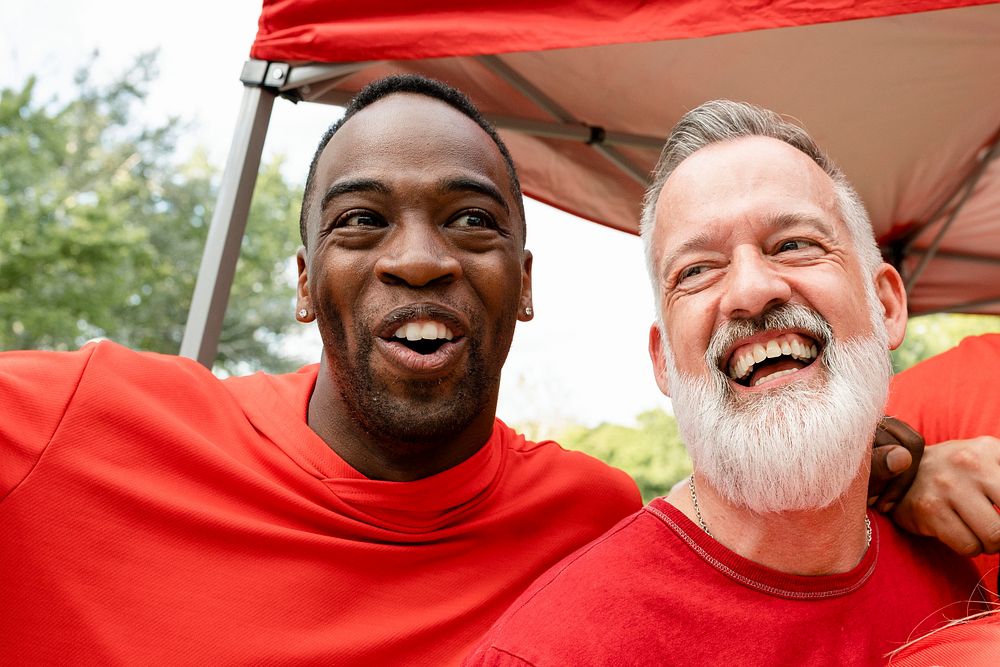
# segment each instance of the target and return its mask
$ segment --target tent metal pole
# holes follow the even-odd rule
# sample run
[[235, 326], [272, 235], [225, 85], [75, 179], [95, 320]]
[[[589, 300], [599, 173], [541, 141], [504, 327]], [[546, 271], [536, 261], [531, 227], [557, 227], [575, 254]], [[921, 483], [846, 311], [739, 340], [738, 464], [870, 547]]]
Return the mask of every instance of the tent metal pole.
[[[947, 219], [941, 226], [932, 242], [927, 248], [913, 272], [907, 277], [905, 287], [907, 295], [911, 293], [915, 285], [931, 260], [937, 252], [944, 236], [957, 217], [959, 213], [972, 194], [977, 183], [985, 172], [988, 165], [997, 154], [1000, 144], [1000, 140], [994, 142], [982, 157], [974, 170], [966, 180], [961, 196], [953, 208]], [[919, 235], [919, 231], [909, 242], [911, 243]]]
[[[936, 257], [940, 259], [996, 265], [1000, 265], [1000, 256], [988, 256], [957, 252], [952, 251], [938, 250]], [[912, 248], [908, 253], [912, 255], [923, 255], [927, 253], [927, 250], [923, 248]]]
[[[617, 145], [659, 152], [664, 142], [664, 138], [613, 131], [607, 131], [578, 122], [562, 123], [543, 121], [487, 113], [483, 116], [499, 129], [509, 130], [528, 135], [585, 143], [591, 143], [596, 132], [601, 134], [601, 146], [613, 146]], [[313, 102], [319, 101], [345, 107], [356, 93], [349, 91], [335, 90], [339, 79], [332, 79], [320, 89], [314, 84], [297, 89], [304, 101]]]
[[1000, 296], [999, 296], [951, 305], [931, 310], [923, 311], [916, 316], [928, 315], [932, 314], [953, 312], [962, 313], [966, 313], [971, 309], [979, 308], [989, 306], [996, 304], [1000, 304]]
[[[478, 61], [537, 105], [562, 123], [582, 125], [575, 117], [560, 105], [542, 92], [499, 58], [494, 55], [477, 56]], [[592, 136], [589, 142], [597, 152], [610, 161], [627, 175], [644, 187], [647, 185], [647, 173], [632, 163], [618, 151], [603, 144], [600, 137]]]
[[1000, 141], [1000, 131], [999, 129], [994, 140], [984, 151], [971, 173], [959, 183], [951, 193], [933, 213], [927, 217], [926, 221], [894, 241], [902, 245], [904, 253], [908, 251], [917, 238], [946, 212], [951, 204], [965, 189], [970, 179], [978, 180], [980, 172], [984, 170], [991, 158], [989, 154], [994, 153], [997, 145]]
[[276, 94], [272, 89], [248, 85], [244, 91], [233, 139], [223, 174], [180, 349], [180, 355], [197, 360], [202, 365], [211, 368], [216, 356], [220, 335], [258, 172], [266, 132]]

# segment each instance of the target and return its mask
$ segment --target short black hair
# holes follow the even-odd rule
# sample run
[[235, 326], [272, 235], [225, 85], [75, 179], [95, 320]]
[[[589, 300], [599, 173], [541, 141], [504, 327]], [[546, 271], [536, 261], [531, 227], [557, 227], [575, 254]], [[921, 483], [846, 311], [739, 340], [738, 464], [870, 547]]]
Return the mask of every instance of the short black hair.
[[522, 240], [525, 235], [525, 216], [520, 185], [515, 166], [509, 151], [492, 124], [486, 120], [475, 105], [460, 91], [440, 81], [413, 74], [391, 75], [372, 82], [355, 95], [347, 106], [344, 116], [328, 128], [321, 139], [311, 162], [304, 190], [303, 201], [300, 213], [300, 233], [303, 245], [307, 246], [306, 224], [308, 205], [314, 186], [315, 172], [321, 155], [333, 136], [349, 119], [368, 106], [392, 94], [409, 93], [421, 95], [442, 101], [467, 116], [483, 129], [496, 145], [502, 155], [513, 190], [516, 205], [521, 217]]

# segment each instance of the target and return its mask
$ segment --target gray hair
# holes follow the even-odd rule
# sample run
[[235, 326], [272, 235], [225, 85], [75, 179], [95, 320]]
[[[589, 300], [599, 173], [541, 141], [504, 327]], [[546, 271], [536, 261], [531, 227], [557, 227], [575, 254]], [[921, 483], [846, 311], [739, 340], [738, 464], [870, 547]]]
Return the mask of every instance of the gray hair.
[[725, 100], [715, 100], [703, 104], [683, 116], [670, 133], [653, 174], [652, 184], [645, 195], [640, 223], [640, 230], [653, 289], [658, 321], [662, 319], [659, 277], [653, 257], [652, 240], [657, 202], [665, 182], [680, 163], [702, 148], [713, 144], [751, 137], [770, 137], [784, 142], [806, 154], [832, 179], [838, 209], [860, 256], [862, 265], [872, 276], [882, 262], [869, 217], [859, 197], [842, 172], [803, 129], [785, 120], [772, 111], [748, 103]]

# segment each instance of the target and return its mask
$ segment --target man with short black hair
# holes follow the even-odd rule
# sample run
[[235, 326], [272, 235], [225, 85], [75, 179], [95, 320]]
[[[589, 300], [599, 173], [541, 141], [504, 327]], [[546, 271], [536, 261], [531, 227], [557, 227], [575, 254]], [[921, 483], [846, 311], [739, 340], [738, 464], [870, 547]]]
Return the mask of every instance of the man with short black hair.
[[531, 271], [519, 186], [509, 155], [498, 136], [458, 92], [425, 78], [399, 77], [375, 83], [360, 94], [343, 121], [326, 135], [311, 168], [302, 214], [303, 248], [298, 255], [297, 319], [317, 322], [324, 346], [321, 362], [285, 376], [259, 375], [220, 381], [191, 360], [135, 353], [105, 341], [73, 353], [13, 352], [0, 355], [0, 529], [1, 653], [8, 664], [249, 664], [440, 665], [456, 663], [511, 602], [542, 571], [640, 506], [639, 492], [626, 474], [551, 442], [530, 443], [494, 417], [500, 374], [517, 322], [532, 318]]

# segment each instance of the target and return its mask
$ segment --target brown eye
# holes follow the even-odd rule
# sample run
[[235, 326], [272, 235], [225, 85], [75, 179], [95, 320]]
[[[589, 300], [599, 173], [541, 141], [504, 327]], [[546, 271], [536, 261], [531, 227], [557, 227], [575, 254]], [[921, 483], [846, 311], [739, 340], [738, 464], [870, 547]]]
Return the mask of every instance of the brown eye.
[[709, 267], [704, 265], [696, 265], [683, 269], [679, 276], [679, 282], [691, 277], [699, 275], [707, 271]]
[[451, 220], [449, 226], [461, 228], [494, 228], [496, 225], [492, 217], [484, 212], [478, 211], [465, 211]]
[[378, 215], [369, 211], [361, 210], [350, 211], [342, 215], [337, 221], [335, 226], [339, 228], [348, 227], [381, 227], [385, 226], [385, 221]]
[[778, 247], [777, 252], [782, 252], [800, 250], [815, 245], [810, 242], [799, 239], [795, 239], [782, 242]]

